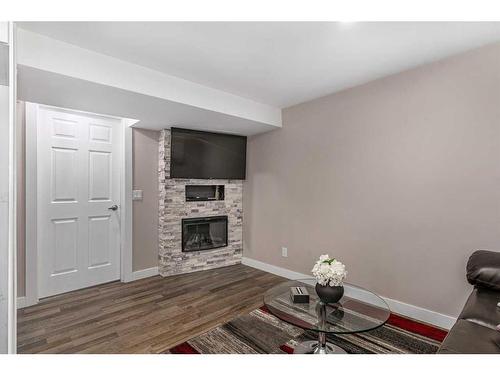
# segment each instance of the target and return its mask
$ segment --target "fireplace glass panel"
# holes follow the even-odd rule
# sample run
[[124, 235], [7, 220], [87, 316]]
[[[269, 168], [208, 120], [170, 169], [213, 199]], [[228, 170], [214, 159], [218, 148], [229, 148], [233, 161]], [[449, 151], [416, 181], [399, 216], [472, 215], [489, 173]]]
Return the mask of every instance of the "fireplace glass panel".
[[227, 216], [219, 216], [215, 217], [208, 217], [188, 219], [182, 219], [182, 251], [185, 252], [205, 250], [223, 247], [227, 246], [227, 227], [228, 225]]

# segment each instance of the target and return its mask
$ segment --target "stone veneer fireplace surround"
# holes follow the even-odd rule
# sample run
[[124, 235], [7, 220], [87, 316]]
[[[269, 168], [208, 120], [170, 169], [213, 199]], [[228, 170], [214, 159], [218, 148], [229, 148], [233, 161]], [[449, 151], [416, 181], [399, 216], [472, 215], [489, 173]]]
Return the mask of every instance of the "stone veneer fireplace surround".
[[[163, 276], [167, 276], [204, 270], [241, 263], [242, 253], [242, 238], [243, 216], [242, 202], [243, 182], [239, 180], [232, 180], [174, 179], [170, 178], [170, 129], [160, 131], [159, 148], [159, 273]], [[227, 243], [226, 247], [200, 251], [182, 252], [182, 219], [208, 217], [214, 216], [228, 216]], [[196, 201], [186, 201], [186, 185], [224, 185], [224, 200]]]

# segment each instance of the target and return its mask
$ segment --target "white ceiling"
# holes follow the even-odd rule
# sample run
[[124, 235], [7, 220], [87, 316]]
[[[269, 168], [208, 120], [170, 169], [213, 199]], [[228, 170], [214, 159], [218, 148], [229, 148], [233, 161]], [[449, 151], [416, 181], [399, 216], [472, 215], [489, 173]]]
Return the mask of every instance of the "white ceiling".
[[431, 23], [400, 22], [396, 23], [359, 23], [253, 22], [247, 23], [197, 22], [20, 22], [20, 27], [91, 50], [260, 102], [282, 108], [331, 93], [490, 43], [500, 41], [500, 23], [445, 22]]

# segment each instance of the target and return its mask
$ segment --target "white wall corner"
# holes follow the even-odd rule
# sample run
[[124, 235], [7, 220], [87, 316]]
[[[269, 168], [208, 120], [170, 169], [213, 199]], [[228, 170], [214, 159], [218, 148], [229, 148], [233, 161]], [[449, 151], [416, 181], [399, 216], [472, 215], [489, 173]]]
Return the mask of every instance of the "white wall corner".
[[38, 282], [37, 223], [37, 192], [36, 188], [37, 184], [37, 127], [38, 105], [33, 103], [25, 102], [25, 109], [26, 133], [26, 167], [25, 165], [26, 197], [26, 211], [32, 214], [26, 216], [25, 240], [26, 262], [25, 280], [26, 284], [26, 294], [23, 307], [29, 306], [38, 303]]
[[122, 151], [123, 155], [122, 159], [123, 161], [121, 177], [120, 206], [121, 204], [121, 282], [129, 282], [134, 280], [133, 273], [133, 205], [132, 198], [133, 176], [133, 138], [132, 129], [130, 126], [130, 119], [123, 119], [123, 146]]
[[[389, 298], [381, 296], [388, 304], [392, 312], [429, 324], [449, 330], [453, 325], [457, 318], [399, 301]], [[243, 256], [242, 260], [242, 264], [292, 280], [305, 279], [310, 279], [314, 276], [292, 271], [287, 269], [249, 258]], [[364, 297], [362, 288], [357, 291], [353, 289], [353, 295], [360, 300], [363, 301]]]

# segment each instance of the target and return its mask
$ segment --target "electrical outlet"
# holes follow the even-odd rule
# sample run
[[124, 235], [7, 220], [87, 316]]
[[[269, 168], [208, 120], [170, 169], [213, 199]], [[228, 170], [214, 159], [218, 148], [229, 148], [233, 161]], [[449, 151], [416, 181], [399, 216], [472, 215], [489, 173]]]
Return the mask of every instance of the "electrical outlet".
[[132, 195], [132, 200], [135, 201], [141, 201], [143, 198], [143, 191], [141, 190], [133, 190]]
[[282, 257], [288, 257], [287, 249], [286, 247], [282, 247]]

